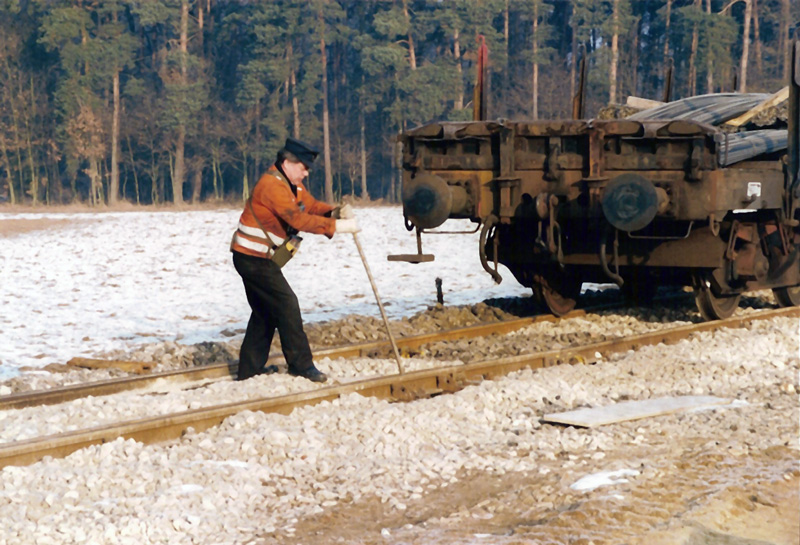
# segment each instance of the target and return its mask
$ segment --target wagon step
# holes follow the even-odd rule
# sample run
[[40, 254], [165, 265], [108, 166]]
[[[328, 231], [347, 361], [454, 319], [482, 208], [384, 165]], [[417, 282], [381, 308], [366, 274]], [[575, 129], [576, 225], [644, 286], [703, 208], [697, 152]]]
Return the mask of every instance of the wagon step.
[[417, 263], [430, 262], [434, 261], [435, 256], [432, 254], [423, 254], [419, 253], [417, 254], [400, 254], [388, 255], [387, 258], [388, 261], [397, 261], [413, 263]]

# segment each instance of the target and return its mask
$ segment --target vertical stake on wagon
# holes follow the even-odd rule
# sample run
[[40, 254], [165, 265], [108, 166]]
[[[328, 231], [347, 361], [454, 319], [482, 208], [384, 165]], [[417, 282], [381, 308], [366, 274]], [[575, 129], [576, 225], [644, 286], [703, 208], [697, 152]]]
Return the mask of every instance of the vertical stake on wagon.
[[375, 283], [362, 248], [358, 238], [357, 233], [352, 233], [354, 241], [358, 250], [360, 257], [365, 269], [373, 291], [383, 320], [391, 343], [398, 368], [400, 374], [404, 374], [404, 369], [395, 339], [390, 329], [388, 320]]

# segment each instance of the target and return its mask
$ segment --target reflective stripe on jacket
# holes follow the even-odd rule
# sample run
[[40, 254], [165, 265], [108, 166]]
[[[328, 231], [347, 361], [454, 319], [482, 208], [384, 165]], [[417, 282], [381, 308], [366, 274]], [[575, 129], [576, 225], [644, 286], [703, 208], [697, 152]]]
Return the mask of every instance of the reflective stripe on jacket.
[[[273, 251], [285, 240], [289, 227], [299, 231], [326, 235], [330, 239], [335, 232], [335, 219], [322, 216], [335, 207], [315, 200], [302, 184], [296, 184], [297, 196], [293, 193], [290, 184], [274, 165], [270, 170], [261, 177], [253, 190], [252, 201], [252, 208], [246, 204], [231, 244], [232, 251], [263, 258], [271, 258]], [[267, 233], [258, 226], [259, 221]], [[252, 213], [258, 217], [258, 223]]]

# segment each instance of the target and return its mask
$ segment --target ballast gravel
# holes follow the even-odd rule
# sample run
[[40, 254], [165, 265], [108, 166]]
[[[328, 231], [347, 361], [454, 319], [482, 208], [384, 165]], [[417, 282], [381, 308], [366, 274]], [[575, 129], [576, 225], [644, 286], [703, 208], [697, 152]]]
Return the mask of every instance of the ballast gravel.
[[[104, 425], [110, 423], [202, 408], [225, 403], [291, 394], [318, 387], [308, 381], [281, 374], [235, 383], [229, 378], [211, 381], [198, 390], [196, 384], [162, 381], [148, 388], [112, 396], [82, 398], [55, 406], [36, 407], [0, 412], [0, 444]], [[506, 334], [447, 342], [437, 342], [423, 347], [404, 362], [405, 371], [412, 371], [539, 351], [558, 349], [639, 334], [689, 323], [686, 310], [661, 308], [657, 310], [628, 309], [609, 311], [553, 322], [540, 322]], [[340, 359], [334, 360], [324, 358], [316, 365], [331, 378], [329, 384], [397, 373], [396, 363], [392, 360], [365, 358]], [[208, 343], [187, 347], [173, 342], [147, 346], [134, 357], [139, 362], [161, 357], [163, 361], [185, 361], [190, 358], [208, 362], [206, 354], [231, 355], [233, 350]], [[451, 309], [443, 312], [433, 311], [433, 315], [439, 314], [451, 325], [454, 321], [453, 316], [473, 315], [470, 309]], [[742, 308], [738, 312], [742, 314], [753, 310]]]
[[[310, 518], [361, 502], [378, 501], [389, 511], [402, 513], [437, 491], [480, 474], [505, 475], [517, 472], [559, 472], [560, 480], [525, 499], [533, 506], [553, 504], [557, 495], [579, 498], [586, 493], [568, 486], [595, 472], [632, 470], [625, 478], [633, 483], [655, 477], [655, 468], [626, 466], [619, 461], [627, 449], [669, 445], [674, 438], [695, 439], [710, 452], [721, 452], [735, 460], [773, 448], [798, 449], [798, 320], [781, 318], [755, 322], [745, 328], [703, 333], [669, 346], [657, 345], [618, 355], [592, 365], [560, 366], [533, 371], [526, 370], [447, 395], [405, 404], [394, 404], [353, 394], [333, 402], [297, 409], [288, 416], [246, 412], [228, 418], [222, 425], [203, 433], [188, 433], [178, 441], [146, 446], [127, 439], [83, 449], [61, 460], [46, 459], [28, 467], [7, 467], [0, 471], [0, 511], [3, 515], [0, 544], [268, 543], [293, 542], [296, 528]], [[587, 429], [542, 424], [542, 414], [627, 400], [699, 394], [730, 398], [734, 405], [707, 411], [682, 413]], [[211, 396], [219, 403], [252, 388], [267, 396], [277, 389], [308, 385], [278, 374], [239, 383], [214, 383], [193, 390], [140, 396], [140, 403], [168, 411], [173, 395], [190, 404]], [[779, 479], [800, 472], [796, 455], [788, 462], [780, 458], [757, 477]], [[113, 413], [116, 403], [129, 404], [129, 394], [105, 397], [106, 412]], [[339, 377], [352, 362], [323, 362], [326, 370]], [[481, 510], [453, 513], [451, 524], [485, 515]], [[42, 407], [37, 420], [55, 419], [55, 411]], [[6, 411], [3, 427], [15, 417]], [[395, 362], [388, 360], [379, 364], [391, 369]], [[383, 538], [389, 539], [395, 529], [386, 529]], [[66, 404], [54, 409], [70, 412]]]
[[[690, 293], [672, 293], [673, 297], [652, 307], [622, 308], [589, 312], [583, 317], [534, 324], [518, 333], [430, 344], [406, 355], [424, 359], [457, 360], [469, 363], [495, 357], [510, 356], [533, 351], [550, 350], [611, 339], [702, 321]], [[390, 322], [393, 333], [397, 338], [443, 330], [512, 319], [542, 311], [531, 298], [505, 298], [464, 306], [434, 306], [413, 316]], [[155, 373], [214, 364], [232, 365], [237, 362], [243, 331], [230, 331], [231, 340], [227, 342], [206, 342], [188, 345], [172, 341], [146, 344], [133, 351], [127, 352], [119, 350], [97, 355], [100, 359], [125, 360], [152, 364]], [[117, 369], [83, 369], [57, 363], [53, 363], [41, 369], [26, 369], [22, 375], [0, 382], [0, 396], [49, 389], [122, 377], [129, 374]], [[338, 320], [309, 324], [306, 329], [313, 350], [345, 344], [386, 339], [385, 324], [375, 317], [352, 315]], [[765, 290], [745, 295], [736, 313], [740, 315], [760, 309], [774, 307], [774, 299], [770, 291]], [[585, 293], [582, 297], [586, 303], [599, 304], [620, 301], [616, 290]], [[391, 348], [376, 349], [371, 357], [392, 358]], [[280, 353], [279, 341], [275, 338], [273, 353]]]

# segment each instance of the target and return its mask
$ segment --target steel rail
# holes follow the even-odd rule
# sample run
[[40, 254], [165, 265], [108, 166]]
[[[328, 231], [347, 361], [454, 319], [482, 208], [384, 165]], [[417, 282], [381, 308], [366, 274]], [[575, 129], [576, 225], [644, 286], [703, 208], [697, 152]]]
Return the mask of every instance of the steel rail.
[[590, 363], [596, 361], [596, 353], [605, 354], [639, 348], [646, 345], [674, 343], [695, 333], [728, 327], [737, 328], [756, 320], [800, 316], [800, 306], [756, 312], [721, 320], [671, 328], [634, 336], [569, 348], [515, 356], [480, 362], [405, 373], [320, 388], [284, 396], [231, 403], [172, 414], [135, 420], [0, 445], [0, 467], [32, 464], [47, 456], [62, 457], [87, 446], [106, 443], [121, 437], [146, 443], [155, 443], [180, 438], [190, 427], [198, 433], [217, 425], [230, 416], [246, 410], [287, 414], [298, 407], [334, 400], [343, 395], [354, 393], [396, 401], [407, 401], [460, 390], [464, 387], [485, 380], [505, 375], [524, 368], [540, 368], [569, 363]]
[[[236, 375], [237, 364], [213, 364], [204, 366], [97, 381], [58, 388], [13, 394], [0, 397], [0, 410], [17, 409], [40, 405], [51, 405], [89, 396], [98, 397], [147, 387], [164, 380], [176, 382], [206, 380]], [[552, 315], [547, 314], [498, 322], [485, 323], [449, 330], [396, 338], [398, 347], [412, 350], [433, 342], [471, 338], [511, 332], [536, 323], [556, 321], [560, 319]], [[392, 347], [387, 339], [330, 348], [315, 350], [312, 357], [316, 360], [326, 357], [333, 359], [338, 358], [363, 357], [375, 351]], [[579, 309], [564, 315], [561, 319], [585, 316], [588, 309]], [[270, 362], [279, 363], [284, 362], [283, 355], [273, 353], [270, 357]]]

